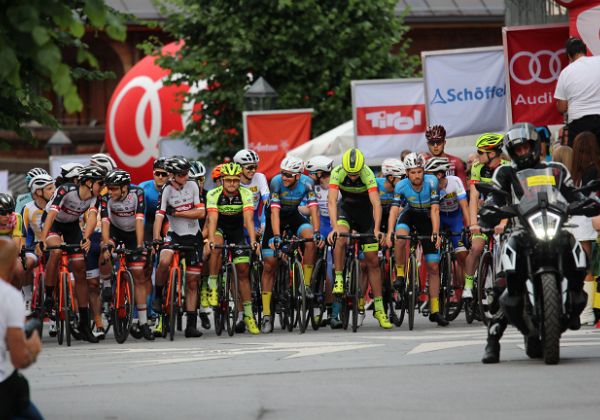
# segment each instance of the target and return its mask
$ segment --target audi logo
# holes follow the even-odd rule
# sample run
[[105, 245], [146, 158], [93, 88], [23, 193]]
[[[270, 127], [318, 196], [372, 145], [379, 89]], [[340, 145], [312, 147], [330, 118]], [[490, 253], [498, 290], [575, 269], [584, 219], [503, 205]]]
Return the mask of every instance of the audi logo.
[[[509, 68], [510, 75], [513, 80], [522, 85], [528, 85], [534, 83], [548, 84], [557, 80], [562, 69], [562, 65], [560, 59], [561, 55], [565, 53], [565, 48], [556, 51], [542, 50], [535, 53], [524, 51], [519, 52], [512, 57], [510, 61]], [[524, 58], [528, 59], [527, 71], [528, 71], [527, 77], [523, 78], [516, 76], [514, 68], [515, 64], [520, 58]], [[549, 75], [548, 77], [541, 77], [544, 67], [541, 58], [548, 56], [548, 65], [547, 67]]]

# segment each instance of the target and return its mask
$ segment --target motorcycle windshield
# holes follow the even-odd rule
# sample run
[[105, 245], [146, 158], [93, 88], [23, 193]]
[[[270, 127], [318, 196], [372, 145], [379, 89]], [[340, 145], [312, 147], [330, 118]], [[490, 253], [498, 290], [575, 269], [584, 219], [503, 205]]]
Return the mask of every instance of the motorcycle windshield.
[[519, 204], [519, 212], [522, 214], [527, 214], [533, 209], [542, 206], [542, 202], [546, 201], [547, 205], [557, 207], [560, 209], [566, 209], [568, 203], [560, 192], [560, 188], [563, 181], [561, 172], [553, 168], [544, 168], [542, 169], [528, 169], [517, 172], [517, 177], [523, 190], [523, 195], [520, 199]]

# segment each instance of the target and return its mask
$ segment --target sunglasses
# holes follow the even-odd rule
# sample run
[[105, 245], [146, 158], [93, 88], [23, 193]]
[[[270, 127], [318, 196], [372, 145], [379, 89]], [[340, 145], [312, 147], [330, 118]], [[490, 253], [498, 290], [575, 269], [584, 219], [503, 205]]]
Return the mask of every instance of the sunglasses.
[[255, 171], [257, 170], [257, 166], [255, 165], [246, 165], [248, 166], [243, 166], [243, 168], [249, 171]]
[[154, 171], [154, 176], [159, 177], [168, 177], [168, 173], [167, 172], [159, 171]]
[[280, 172], [281, 176], [285, 178], [292, 178], [296, 175], [291, 173], [285, 172]]
[[491, 152], [491, 150], [489, 151], [481, 150], [477, 150], [478, 155], [480, 155], [487, 154]]
[[435, 146], [439, 146], [443, 144], [444, 142], [444, 140], [438, 140], [434, 141], [427, 141], [428, 145]]
[[11, 214], [12, 212], [13, 211], [4, 210], [0, 210], [0, 216], [7, 216]]

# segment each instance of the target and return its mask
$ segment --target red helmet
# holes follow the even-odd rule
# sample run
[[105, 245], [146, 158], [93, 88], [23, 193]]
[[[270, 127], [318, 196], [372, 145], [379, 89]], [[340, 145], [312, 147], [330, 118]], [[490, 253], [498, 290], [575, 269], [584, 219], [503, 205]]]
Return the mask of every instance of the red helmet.
[[445, 140], [446, 135], [446, 131], [443, 125], [435, 125], [433, 126], [428, 127], [425, 134], [428, 141], [435, 140]]

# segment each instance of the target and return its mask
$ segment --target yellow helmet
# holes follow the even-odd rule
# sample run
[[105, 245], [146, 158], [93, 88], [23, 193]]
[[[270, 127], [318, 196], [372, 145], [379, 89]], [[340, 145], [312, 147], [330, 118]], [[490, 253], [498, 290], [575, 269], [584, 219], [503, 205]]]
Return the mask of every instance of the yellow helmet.
[[346, 151], [343, 156], [342, 161], [342, 166], [344, 170], [348, 173], [357, 173], [361, 171], [364, 165], [364, 155], [359, 149], [355, 148], [351, 148]]
[[476, 148], [480, 151], [486, 152], [487, 151], [497, 150], [502, 148], [503, 136], [502, 134], [494, 133], [483, 133], [478, 139], [476, 143]]
[[242, 168], [239, 164], [231, 162], [229, 163], [223, 164], [220, 170], [220, 175], [225, 178], [228, 177], [240, 177], [242, 172]]

